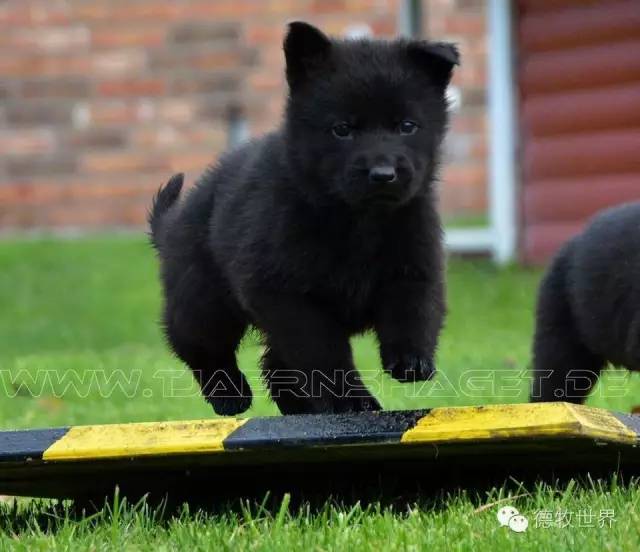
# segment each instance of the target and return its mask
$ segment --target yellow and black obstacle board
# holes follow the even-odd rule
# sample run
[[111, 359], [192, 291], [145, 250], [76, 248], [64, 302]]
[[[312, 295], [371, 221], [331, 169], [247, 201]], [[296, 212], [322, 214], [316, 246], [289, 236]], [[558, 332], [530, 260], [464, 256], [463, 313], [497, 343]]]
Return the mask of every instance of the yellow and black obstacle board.
[[452, 480], [459, 483], [471, 474], [485, 478], [492, 472], [504, 478], [522, 471], [578, 474], [622, 470], [640, 472], [640, 417], [563, 403], [467, 407], [435, 408], [430, 410], [328, 415], [212, 419], [208, 420], [83, 426], [0, 432], [0, 494], [48, 497], [86, 498], [109, 494], [117, 486], [127, 494], [203, 492], [218, 496], [275, 489], [293, 490], [304, 485], [328, 492], [339, 479], [352, 485], [366, 475], [378, 478], [407, 477], [437, 485]]

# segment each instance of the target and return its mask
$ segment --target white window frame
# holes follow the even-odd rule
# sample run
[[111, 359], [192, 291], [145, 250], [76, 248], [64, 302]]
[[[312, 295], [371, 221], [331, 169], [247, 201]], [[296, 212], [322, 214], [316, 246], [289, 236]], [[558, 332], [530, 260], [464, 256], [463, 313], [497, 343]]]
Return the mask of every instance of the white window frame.
[[[489, 80], [488, 84], [489, 148], [488, 162], [489, 176], [488, 189], [489, 207], [488, 211], [489, 223], [487, 227], [445, 229], [445, 243], [448, 250], [455, 253], [489, 253], [498, 264], [507, 264], [515, 260], [517, 254], [518, 224], [517, 191], [518, 187], [516, 113], [513, 67], [514, 63], [513, 20], [513, 2], [509, 0], [487, 0], [488, 54]], [[400, 12], [398, 20], [398, 33], [406, 36], [411, 34], [416, 25], [412, 19], [416, 13], [414, 0], [403, 0], [400, 5]]]

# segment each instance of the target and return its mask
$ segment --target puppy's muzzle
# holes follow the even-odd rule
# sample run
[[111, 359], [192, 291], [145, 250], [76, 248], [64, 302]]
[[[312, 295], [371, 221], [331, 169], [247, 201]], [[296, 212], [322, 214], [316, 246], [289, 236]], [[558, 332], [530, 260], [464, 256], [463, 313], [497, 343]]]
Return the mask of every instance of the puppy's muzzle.
[[395, 182], [397, 179], [397, 172], [394, 166], [388, 165], [378, 165], [380, 166], [375, 166], [369, 170], [369, 176], [368, 174], [369, 181], [373, 184], [389, 184]]

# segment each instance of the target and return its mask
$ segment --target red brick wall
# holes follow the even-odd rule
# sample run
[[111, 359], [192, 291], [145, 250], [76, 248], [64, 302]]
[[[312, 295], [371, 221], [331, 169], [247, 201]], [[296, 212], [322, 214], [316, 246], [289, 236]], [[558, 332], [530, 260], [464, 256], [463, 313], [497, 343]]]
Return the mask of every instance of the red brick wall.
[[[152, 192], [174, 172], [185, 171], [191, 180], [226, 147], [228, 114], [241, 108], [254, 135], [274, 126], [280, 118], [284, 88], [281, 41], [287, 19], [308, 19], [332, 34], [342, 34], [352, 24], [367, 23], [378, 36], [392, 36], [397, 29], [398, 0], [6, 0], [0, 3], [0, 229], [53, 228], [92, 228], [142, 225]], [[448, 156], [452, 164], [445, 173], [443, 204], [450, 213], [482, 210], [484, 206], [484, 53], [482, 1], [434, 0], [425, 4], [426, 28], [430, 36], [460, 41], [465, 62], [455, 82], [462, 88], [462, 111], [456, 118]]]
[[446, 219], [454, 220], [460, 216], [471, 216], [487, 212], [487, 175], [486, 158], [487, 154], [486, 65], [486, 0], [430, 0], [424, 3], [424, 17], [423, 26], [426, 36], [439, 40], [448, 40], [458, 43], [463, 61], [455, 74], [452, 85], [459, 102], [452, 120], [452, 127], [448, 136], [441, 192], [441, 205]]

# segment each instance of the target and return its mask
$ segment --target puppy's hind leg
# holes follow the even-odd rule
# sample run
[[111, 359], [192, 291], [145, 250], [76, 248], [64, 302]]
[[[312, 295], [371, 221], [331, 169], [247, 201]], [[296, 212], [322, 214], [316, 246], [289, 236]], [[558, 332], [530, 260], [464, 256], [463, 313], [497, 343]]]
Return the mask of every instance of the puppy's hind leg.
[[[309, 379], [309, 374], [301, 370], [289, 369], [273, 349], [268, 347], [262, 359], [263, 377], [273, 400], [282, 414], [301, 414], [315, 411], [311, 394], [312, 383]], [[338, 374], [342, 393], [347, 397], [345, 401], [338, 401], [332, 405], [330, 411], [337, 412], [355, 412], [380, 410], [381, 406], [375, 398], [367, 389], [354, 368], [343, 377]]]
[[[633, 318], [629, 326], [628, 335], [626, 341], [626, 355], [628, 359], [627, 368], [634, 371], [640, 371], [640, 312], [637, 312]], [[635, 298], [635, 304], [640, 305], [640, 298]]]
[[238, 368], [235, 355], [237, 347], [246, 329], [246, 323], [226, 305], [221, 295], [213, 292], [211, 284], [207, 285], [204, 280], [198, 281], [191, 275], [182, 278], [178, 285], [180, 289], [172, 295], [165, 308], [165, 323], [167, 338], [174, 352], [190, 367], [199, 383], [204, 397], [212, 406], [215, 412], [220, 415], [235, 415], [244, 412], [251, 406], [252, 394], [248, 381]]
[[263, 361], [263, 370], [273, 398], [283, 413], [337, 413], [380, 409], [380, 405], [362, 383], [353, 364], [348, 331], [320, 307], [312, 303], [305, 297], [262, 292], [250, 289], [249, 302], [258, 327], [266, 334], [270, 350]]
[[582, 403], [595, 384], [605, 364], [605, 360], [592, 352], [584, 345], [576, 327], [566, 287], [566, 249], [556, 259], [541, 285], [538, 299], [535, 334], [533, 348], [533, 377], [531, 395], [531, 402], [541, 402], [564, 401], [575, 403]]

